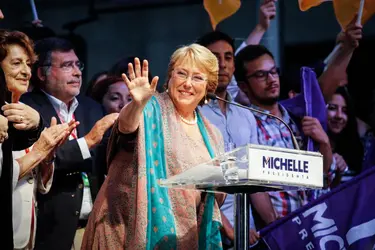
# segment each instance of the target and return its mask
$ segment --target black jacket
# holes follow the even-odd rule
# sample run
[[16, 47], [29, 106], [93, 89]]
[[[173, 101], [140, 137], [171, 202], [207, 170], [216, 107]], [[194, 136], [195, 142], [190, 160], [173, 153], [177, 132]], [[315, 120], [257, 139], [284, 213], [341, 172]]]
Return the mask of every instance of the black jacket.
[[[97, 150], [105, 151], [106, 147], [102, 145], [90, 149], [91, 157], [84, 160], [79, 146], [76, 139], [67, 142], [58, 149], [56, 153], [55, 168], [54, 176], [51, 188], [48, 194], [37, 196], [38, 208], [37, 229], [36, 236], [35, 249], [41, 249], [70, 250], [73, 242], [79, 219], [83, 195], [83, 184], [81, 172], [87, 172], [89, 179], [93, 201], [99, 189], [97, 169], [106, 168], [104, 159], [99, 162], [96, 159], [97, 155], [106, 154]], [[75, 119], [81, 123], [77, 128], [78, 138], [85, 136], [92, 129], [96, 122], [104, 116], [104, 111], [103, 107], [91, 99], [83, 96], [77, 96], [79, 104], [74, 113]], [[56, 117], [59, 124], [61, 122], [54, 108], [46, 95], [41, 91], [37, 89], [22, 96], [21, 102], [29, 105], [38, 111], [43, 117], [46, 122], [45, 126], [48, 127], [52, 116]]]

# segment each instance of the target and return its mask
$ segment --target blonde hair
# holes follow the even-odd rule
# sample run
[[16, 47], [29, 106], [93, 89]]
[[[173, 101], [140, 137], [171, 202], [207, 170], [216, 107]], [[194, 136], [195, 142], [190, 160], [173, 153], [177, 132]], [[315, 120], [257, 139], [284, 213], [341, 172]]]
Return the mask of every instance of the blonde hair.
[[[192, 44], [181, 47], [174, 52], [171, 57], [168, 67], [167, 76], [166, 87], [172, 75], [172, 71], [174, 70], [175, 66], [181, 64], [195, 66], [204, 71], [207, 75], [207, 83], [206, 92], [214, 93], [217, 87], [218, 83], [218, 74], [219, 68], [218, 61], [216, 57], [210, 50], [205, 47], [198, 44]], [[200, 101], [199, 105], [204, 105], [205, 97]]]

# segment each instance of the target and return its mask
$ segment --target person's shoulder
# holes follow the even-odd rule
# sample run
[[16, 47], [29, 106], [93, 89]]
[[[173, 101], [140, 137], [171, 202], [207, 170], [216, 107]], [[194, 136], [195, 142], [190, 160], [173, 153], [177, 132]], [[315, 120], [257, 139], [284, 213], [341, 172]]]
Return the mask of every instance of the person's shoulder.
[[20, 102], [26, 104], [27, 104], [32, 101], [33, 101], [33, 95], [29, 92], [24, 94], [23, 94], [20, 99]]
[[[255, 123], [255, 117], [252, 111], [243, 107], [235, 106], [237, 105], [232, 105], [232, 108], [236, 110], [236, 113], [239, 117], [240, 118], [246, 119], [250, 121]], [[233, 102], [237, 104], [239, 103], [235, 102]]]
[[214, 124], [207, 119], [207, 118], [204, 117], [202, 118], [204, 122], [206, 127], [210, 133], [208, 133], [214, 136], [216, 142], [219, 142], [223, 140], [223, 137], [221, 132], [219, 128]]
[[79, 105], [81, 105], [93, 108], [95, 109], [96, 108], [102, 107], [102, 105], [96, 101], [91, 98], [84, 95], [80, 95], [76, 97], [78, 102], [79, 102]]
[[206, 117], [209, 117], [213, 112], [213, 110], [207, 105], [209, 104], [205, 104], [201, 106], [198, 106], [198, 109], [201, 114]]
[[27, 92], [22, 95], [20, 100], [22, 101], [20, 102], [25, 102], [22, 100], [31, 100], [38, 96], [39, 94], [40, 96], [40, 93], [32, 91], [31, 92]]
[[20, 102], [25, 103], [23, 104], [31, 105], [35, 104], [40, 106], [45, 95], [43, 92], [39, 91], [36, 91], [34, 90], [23, 94], [20, 99]]
[[168, 100], [169, 98], [168, 94], [166, 93], [168, 92], [157, 92], [157, 91], [153, 94], [153, 98], [151, 98], [151, 100], [153, 99], [158, 101], [159, 102], [164, 102]]
[[216, 136], [222, 137], [222, 134], [219, 128], [206, 117], [203, 114], [201, 117], [203, 122], [208, 130], [212, 131], [212, 133]]
[[101, 104], [89, 97], [82, 95], [83, 96], [80, 95], [76, 97], [79, 107], [80, 110], [84, 110], [85, 114], [87, 111], [88, 116], [94, 119], [100, 119], [105, 116], [106, 113], [104, 108], [102, 104]]
[[215, 135], [221, 138], [222, 138], [222, 134], [219, 128], [218, 127], [217, 128], [215, 124], [211, 123], [210, 124], [212, 127], [212, 129]]

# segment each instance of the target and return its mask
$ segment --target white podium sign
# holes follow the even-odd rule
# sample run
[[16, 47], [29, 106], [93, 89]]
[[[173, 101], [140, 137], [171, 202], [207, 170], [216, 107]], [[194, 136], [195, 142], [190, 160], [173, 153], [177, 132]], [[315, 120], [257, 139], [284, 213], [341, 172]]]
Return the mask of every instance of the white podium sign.
[[249, 161], [248, 172], [248, 179], [267, 182], [271, 182], [289, 185], [291, 184], [314, 188], [323, 188], [323, 157], [320, 153], [274, 147], [255, 145], [248, 145], [248, 157]]

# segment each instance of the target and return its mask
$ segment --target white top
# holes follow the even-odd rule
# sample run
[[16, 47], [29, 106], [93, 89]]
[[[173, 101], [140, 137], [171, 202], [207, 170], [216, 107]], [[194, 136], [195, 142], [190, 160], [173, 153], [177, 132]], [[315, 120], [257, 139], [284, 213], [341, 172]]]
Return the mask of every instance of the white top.
[[[41, 175], [38, 168], [36, 168], [27, 174], [21, 179], [18, 182], [13, 192], [13, 219], [14, 249], [23, 249], [31, 242], [34, 246], [36, 227], [36, 215], [37, 217], [36, 209], [37, 205], [36, 198], [36, 193], [37, 191], [43, 194], [48, 193], [52, 184], [53, 176], [53, 171], [51, 175], [45, 186], [42, 180]], [[26, 154], [25, 149], [20, 151], [13, 151], [13, 159], [18, 159]], [[34, 238], [30, 239], [31, 233], [31, 226], [33, 217], [34, 217], [33, 232]], [[54, 169], [54, 164], [52, 164], [52, 172]], [[32, 146], [28, 149], [32, 150]], [[17, 177], [18, 180], [18, 174]]]

